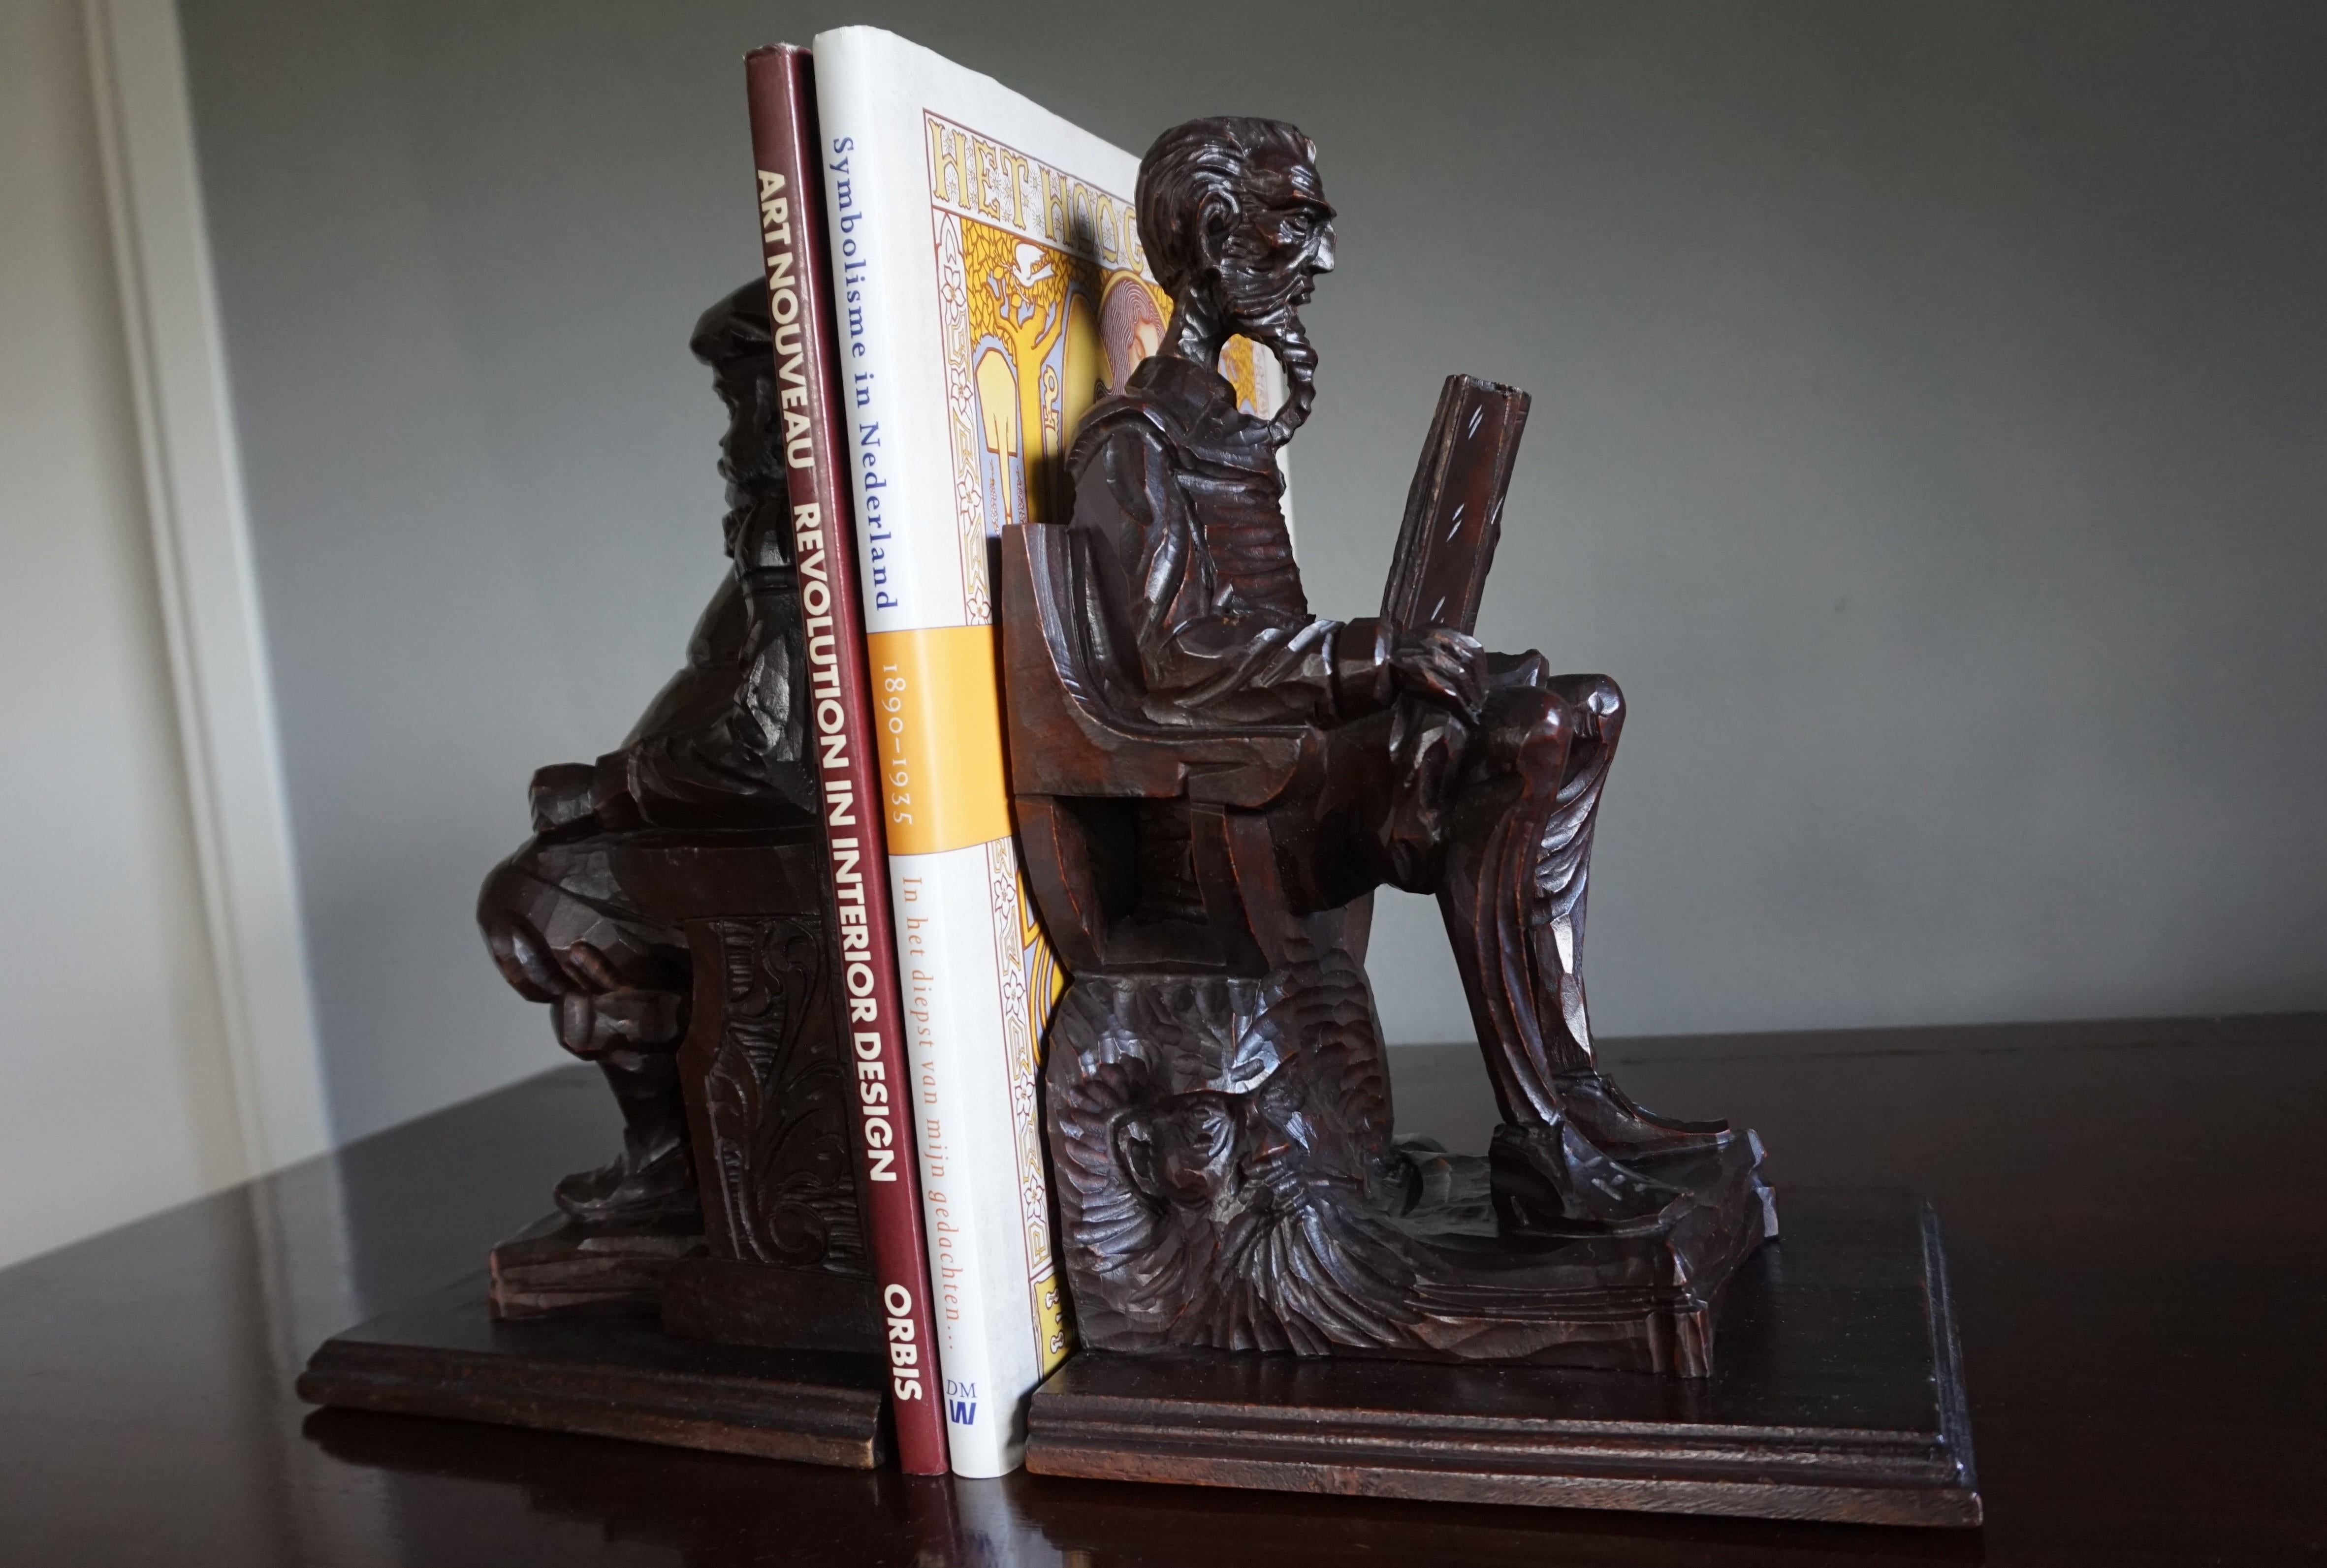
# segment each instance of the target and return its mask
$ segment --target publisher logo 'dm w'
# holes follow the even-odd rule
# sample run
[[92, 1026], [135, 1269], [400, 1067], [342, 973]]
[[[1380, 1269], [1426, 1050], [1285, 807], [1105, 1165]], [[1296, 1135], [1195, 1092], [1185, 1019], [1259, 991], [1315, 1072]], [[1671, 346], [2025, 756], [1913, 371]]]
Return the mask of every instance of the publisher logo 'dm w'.
[[977, 1394], [976, 1383], [948, 1379], [945, 1384], [948, 1418], [953, 1424], [972, 1425], [976, 1420]]

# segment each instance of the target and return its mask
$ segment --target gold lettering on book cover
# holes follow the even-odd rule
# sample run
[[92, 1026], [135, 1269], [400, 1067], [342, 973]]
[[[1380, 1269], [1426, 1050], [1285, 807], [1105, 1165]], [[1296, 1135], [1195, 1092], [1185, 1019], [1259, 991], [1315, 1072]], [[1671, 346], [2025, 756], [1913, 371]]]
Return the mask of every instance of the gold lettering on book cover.
[[1148, 272], [1131, 201], [980, 134], [925, 111], [930, 193], [933, 204], [1051, 248], [1070, 250], [1109, 271]]

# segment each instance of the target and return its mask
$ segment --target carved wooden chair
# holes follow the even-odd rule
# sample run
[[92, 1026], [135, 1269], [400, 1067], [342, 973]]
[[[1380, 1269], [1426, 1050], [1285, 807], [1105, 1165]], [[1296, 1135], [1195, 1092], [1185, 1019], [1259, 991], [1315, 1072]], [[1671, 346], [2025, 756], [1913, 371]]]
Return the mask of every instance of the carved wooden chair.
[[1309, 724], [1192, 728], [1156, 724], [1108, 697], [1134, 682], [1099, 622], [1096, 590], [1077, 591], [1090, 574], [1086, 545], [1071, 527], [1041, 523], [1005, 527], [1000, 538], [1002, 651], [1014, 806], [1029, 882], [1053, 945], [1076, 975], [1141, 970], [1255, 976], [1339, 951], [1361, 964], [1370, 922], [1370, 894], [1332, 909], [1299, 911], [1287, 882], [1299, 881], [1297, 853], [1311, 828], [1308, 812], [1290, 809], [1322, 785], [1324, 733]]
[[853, 1097], [846, 1050], [836, 1008], [830, 896], [822, 835], [812, 825], [762, 830], [648, 831], [628, 835], [608, 853], [617, 881], [648, 919], [685, 933], [691, 966], [686, 1031], [676, 1053], [701, 1206], [701, 1235], [594, 1231], [556, 1213], [493, 1249], [491, 1301], [496, 1316], [511, 1319], [605, 1310], [659, 1311], [666, 1329], [686, 1337], [808, 1349], [866, 1349], [881, 1342], [858, 1168], [850, 1150]]

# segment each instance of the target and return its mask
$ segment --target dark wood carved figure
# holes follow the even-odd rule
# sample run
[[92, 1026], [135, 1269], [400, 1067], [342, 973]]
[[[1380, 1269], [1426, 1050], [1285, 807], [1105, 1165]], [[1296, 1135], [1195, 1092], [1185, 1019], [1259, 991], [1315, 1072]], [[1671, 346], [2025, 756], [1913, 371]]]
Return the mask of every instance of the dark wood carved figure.
[[[531, 784], [535, 836], [485, 879], [478, 919], [495, 963], [521, 995], [549, 1004], [559, 1043], [603, 1070], [624, 1116], [624, 1145], [610, 1162], [557, 1183], [556, 1216], [495, 1252], [492, 1303], [504, 1317], [590, 1306], [663, 1306], [667, 1321], [748, 1319], [772, 1301], [792, 1321], [760, 1326], [778, 1342], [848, 1344], [871, 1337], [870, 1274], [850, 1152], [848, 1082], [833, 1029], [820, 824], [805, 741], [804, 671], [790, 508], [779, 446], [766, 287], [756, 280], [706, 311], [691, 340], [731, 415], [720, 467], [729, 490], [724, 543], [732, 565], [696, 627], [686, 660], [618, 749], [591, 763], [545, 767]], [[744, 1265], [786, 1268], [791, 1276], [735, 1274]], [[687, 1306], [675, 1313], [670, 1293], [685, 1279]]]
[[[1470, 636], [1527, 404], [1522, 392], [1453, 378], [1417, 474], [1382, 616], [1338, 622], [1310, 612], [1282, 510], [1278, 452], [1311, 410], [1316, 358], [1297, 313], [1334, 261], [1334, 227], [1308, 139], [1285, 124], [1238, 118], [1194, 121], [1164, 135], [1141, 163], [1136, 209], [1148, 261], [1175, 303], [1163, 348], [1088, 415], [1067, 464], [1072, 521], [1005, 529], [1002, 567], [1013, 779], [1030, 878], [1047, 928], [1075, 978], [1048, 1039], [1048, 1114], [1070, 1283], [1084, 1345], [1130, 1351], [1175, 1346], [1547, 1360], [1706, 1374], [1715, 1305], [1726, 1279], [1776, 1224], [1752, 1134], [1660, 1116], [1632, 1102], [1595, 1061], [1581, 969], [1593, 833], [1626, 710], [1607, 677], [1555, 675], [1537, 653], [1491, 653]], [[1363, 964], [1372, 890], [1384, 884], [1437, 895], [1503, 1118], [1485, 1159], [1394, 1143], [1386, 1058]], [[1214, 366], [1233, 334], [1274, 350], [1291, 389], [1273, 420], [1245, 415]]]

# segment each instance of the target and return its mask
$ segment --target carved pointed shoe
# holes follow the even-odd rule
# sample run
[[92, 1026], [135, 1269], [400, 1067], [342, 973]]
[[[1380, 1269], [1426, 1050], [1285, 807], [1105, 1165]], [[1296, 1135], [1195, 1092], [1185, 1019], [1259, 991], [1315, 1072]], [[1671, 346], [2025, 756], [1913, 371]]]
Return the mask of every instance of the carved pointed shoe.
[[603, 1167], [569, 1175], [557, 1183], [554, 1196], [558, 1208], [570, 1218], [594, 1231], [631, 1233], [700, 1231], [701, 1210], [687, 1144], [669, 1144], [642, 1159], [631, 1148]]
[[1669, 1225], [1673, 1214], [1691, 1198], [1687, 1191], [1633, 1171], [1596, 1148], [1565, 1117], [1551, 1125], [1503, 1123], [1496, 1128], [1489, 1155], [1493, 1203], [1499, 1224], [1507, 1234], [1576, 1237], [1619, 1237], [1658, 1234]]
[[1688, 1121], [1659, 1115], [1638, 1105], [1616, 1084], [1596, 1069], [1559, 1075], [1552, 1082], [1563, 1112], [1592, 1145], [1618, 1160], [1675, 1153], [1707, 1152], [1724, 1147], [1735, 1135], [1726, 1120]]

